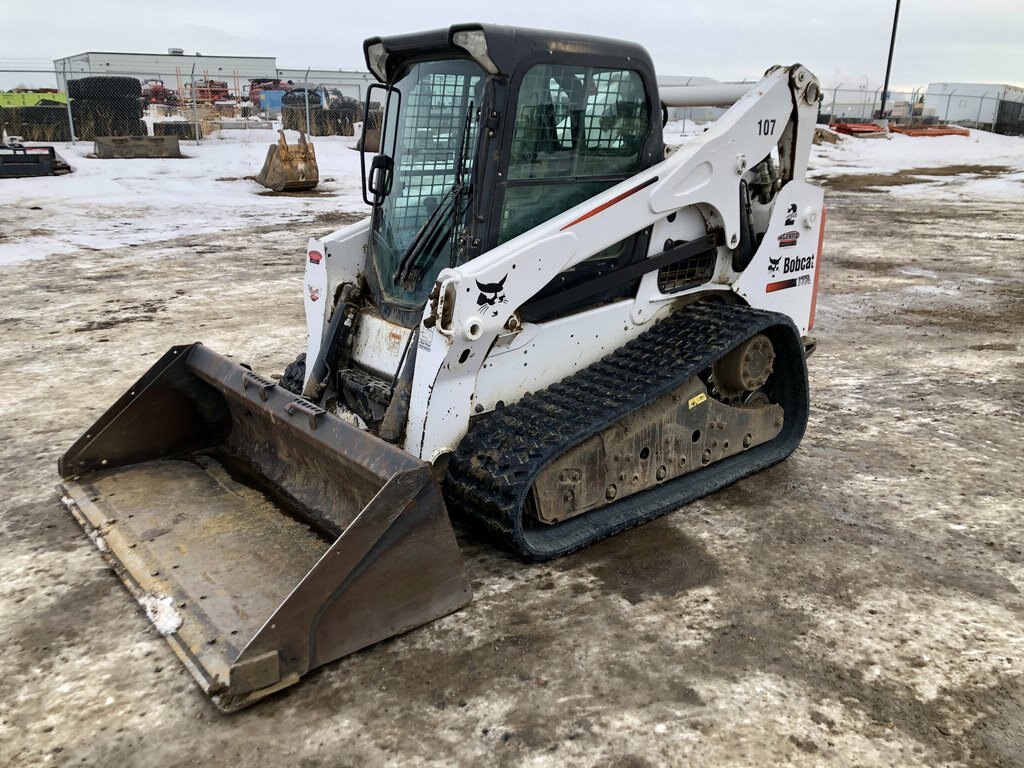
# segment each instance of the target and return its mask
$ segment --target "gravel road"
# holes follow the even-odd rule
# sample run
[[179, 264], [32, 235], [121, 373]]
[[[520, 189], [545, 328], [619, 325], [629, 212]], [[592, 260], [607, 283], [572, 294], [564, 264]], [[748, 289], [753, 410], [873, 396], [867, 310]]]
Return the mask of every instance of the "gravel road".
[[[304, 345], [301, 272], [306, 236], [343, 224], [345, 215], [323, 215], [310, 227], [260, 226], [133, 247], [84, 251], [0, 268], [0, 353], [7, 373], [0, 382], [0, 475], [5, 489], [0, 542], [0, 762], [8, 766], [351, 765], [791, 765], [1024, 766], [1024, 536], [1020, 519], [1024, 485], [1024, 272], [1021, 267], [1024, 201], [932, 201], [927, 193], [899, 194], [914, 178], [895, 176], [872, 185], [831, 179], [826, 246], [811, 371], [812, 411], [807, 437], [790, 460], [652, 523], [551, 564], [525, 565], [459, 531], [476, 600], [461, 612], [327, 666], [275, 698], [230, 717], [217, 713], [58, 499], [56, 458], [170, 345], [198, 340], [267, 374], [280, 372]], [[8, 237], [36, 221], [40, 212], [9, 210], [2, 214]]]

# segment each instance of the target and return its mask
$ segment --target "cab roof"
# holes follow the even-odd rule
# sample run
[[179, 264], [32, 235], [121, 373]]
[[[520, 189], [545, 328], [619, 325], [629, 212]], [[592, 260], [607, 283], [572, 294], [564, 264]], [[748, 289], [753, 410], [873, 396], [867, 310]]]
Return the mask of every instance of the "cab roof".
[[[421, 32], [384, 37], [373, 37], [364, 41], [364, 55], [370, 71], [382, 82], [393, 82], [413, 64], [423, 61], [451, 58], [479, 59], [455, 41], [458, 33], [482, 33], [486, 42], [486, 55], [497, 70], [494, 74], [510, 75], [521, 61], [534, 55], [550, 52], [581, 56], [592, 59], [618, 59], [631, 62], [633, 67], [646, 69], [653, 73], [653, 64], [647, 51], [640, 45], [627, 41], [563, 32], [488, 24], [471, 23]], [[382, 59], [376, 55], [382, 49], [386, 56]]]

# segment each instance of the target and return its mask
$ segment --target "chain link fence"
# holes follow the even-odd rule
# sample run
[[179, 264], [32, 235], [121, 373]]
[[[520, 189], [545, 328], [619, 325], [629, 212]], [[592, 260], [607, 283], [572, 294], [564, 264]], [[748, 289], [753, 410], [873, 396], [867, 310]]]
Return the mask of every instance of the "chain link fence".
[[[270, 71], [197, 71], [195, 65], [145, 73], [104, 69], [103, 75], [71, 68], [66, 60], [57, 63], [0, 61], [0, 129], [31, 142], [91, 141], [98, 136], [175, 136], [181, 139], [199, 141], [221, 129], [282, 128], [305, 132], [309, 136], [354, 136], [360, 121], [366, 120], [369, 135], [380, 128], [380, 105], [371, 105], [370, 115], [364, 115], [366, 88], [373, 81], [367, 72], [282, 69]], [[893, 122], [915, 124], [948, 123], [1012, 134], [1024, 134], [1024, 104], [1001, 98], [1001, 93], [967, 93], [954, 87], [947, 93], [917, 90], [889, 92], [884, 115]], [[839, 86], [824, 90], [819, 122], [866, 122], [881, 118], [881, 88]]]
[[963, 91], [938, 92], [922, 88], [909, 91], [890, 91], [886, 97], [885, 114], [881, 114], [881, 88], [869, 89], [863, 87], [854, 89], [835, 87], [824, 91], [818, 122], [868, 122], [884, 117], [895, 123], [919, 125], [954, 123], [961, 126], [1017, 135], [1024, 133], [1024, 117], [1021, 102], [1007, 99], [997, 90], [977, 94]]
[[[131, 72], [94, 74], [62, 68], [5, 68], [0, 60], [0, 128], [9, 135], [36, 142], [90, 141], [100, 136], [172, 136], [197, 142], [221, 129], [283, 128], [300, 131], [312, 136], [353, 136], [364, 117], [364, 98], [371, 75], [358, 72], [318, 72], [311, 78], [312, 70], [239, 71], [213, 76], [193, 68], [147, 77]], [[380, 109], [371, 108], [369, 129], [379, 128]]]

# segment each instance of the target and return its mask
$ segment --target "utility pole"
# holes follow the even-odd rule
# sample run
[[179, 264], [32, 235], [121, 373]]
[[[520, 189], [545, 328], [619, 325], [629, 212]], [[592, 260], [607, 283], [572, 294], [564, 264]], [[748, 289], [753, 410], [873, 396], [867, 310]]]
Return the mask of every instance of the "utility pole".
[[887, 122], [885, 116], [885, 110], [886, 102], [889, 86], [891, 67], [895, 43], [899, 13], [900, 5], [900, 0], [896, 0], [895, 11], [890, 45], [887, 64], [882, 93], [879, 116], [885, 126], [887, 126]]

